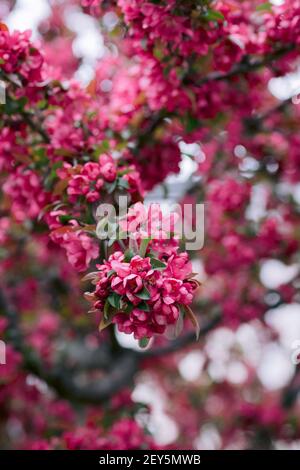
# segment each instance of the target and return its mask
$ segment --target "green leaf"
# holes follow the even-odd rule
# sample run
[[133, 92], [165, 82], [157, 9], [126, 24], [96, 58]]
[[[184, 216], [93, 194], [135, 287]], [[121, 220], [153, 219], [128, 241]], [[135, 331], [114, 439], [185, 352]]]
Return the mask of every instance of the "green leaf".
[[150, 310], [150, 308], [148, 304], [144, 301], [143, 301], [141, 302], [140, 302], [136, 308], [143, 311], [149, 312]]
[[159, 260], [155, 258], [151, 258], [151, 261], [150, 262], [153, 269], [156, 270], [162, 269], [166, 268], [166, 264]]
[[139, 340], [139, 346], [142, 348], [146, 348], [148, 346], [150, 339], [151, 338], [147, 338], [145, 337]]
[[187, 117], [186, 126], [185, 124], [185, 129], [187, 133], [191, 133], [192, 132], [201, 126], [201, 124], [199, 120], [195, 117], [191, 115], [188, 115]]
[[26, 97], [23, 97], [17, 100], [11, 99], [8, 96], [6, 102], [5, 106], [5, 110], [6, 114], [11, 115], [17, 113], [21, 113], [23, 110], [28, 100]]
[[129, 189], [129, 184], [127, 180], [123, 178], [119, 178], [118, 183], [118, 187], [119, 187], [123, 189]]
[[28, 98], [24, 96], [22, 97], [16, 101], [15, 102], [19, 108], [19, 109], [23, 109], [27, 103], [28, 102]]
[[102, 317], [102, 318], [99, 325], [99, 330], [100, 332], [104, 330], [106, 328], [112, 323], [113, 317], [114, 316], [112, 316], [108, 318]]
[[39, 101], [38, 100], [37, 107], [40, 109], [45, 109], [47, 106], [47, 100], [43, 99]]
[[66, 215], [63, 215], [59, 216], [59, 218], [60, 222], [64, 225], [68, 223], [70, 220], [74, 220], [74, 216]]
[[269, 2], [265, 2], [262, 4], [257, 6], [256, 9], [258, 11], [263, 11], [261, 12], [268, 11], [272, 11], [272, 4]]
[[130, 314], [134, 308], [134, 305], [130, 303], [129, 302], [124, 310], [125, 313]]
[[209, 21], [224, 21], [224, 15], [220, 12], [216, 10], [208, 9], [205, 15], [205, 19]]
[[[39, 169], [44, 167], [45, 166], [49, 167], [49, 159], [44, 148], [37, 148], [33, 150], [34, 163], [35, 167]], [[52, 182], [57, 178], [56, 171], [52, 172], [52, 168], [51, 171], [49, 175], [48, 176], [48, 183], [50, 186], [46, 189], [50, 189]]]
[[163, 73], [164, 77], [167, 78], [169, 74], [172, 69], [172, 65], [168, 64], [165, 68], [164, 66]]
[[117, 178], [114, 182], [110, 183], [106, 183], [106, 187], [108, 194], [110, 194], [116, 189], [117, 185]]
[[200, 326], [198, 320], [196, 316], [189, 306], [184, 306], [184, 309], [186, 314], [189, 318], [195, 329], [196, 338], [197, 342], [200, 336]]
[[103, 315], [105, 319], [109, 319], [110, 309], [110, 305], [108, 300], [106, 300], [103, 311]]
[[146, 287], [144, 287], [141, 291], [135, 294], [135, 296], [143, 300], [149, 300], [151, 298], [150, 293]]
[[108, 299], [107, 299], [111, 306], [117, 309], [121, 308], [120, 307], [121, 296], [115, 293], [113, 293], [108, 296]]
[[100, 322], [99, 326], [99, 330], [100, 332], [107, 327], [112, 323], [115, 312], [111, 309], [111, 306], [108, 299], [107, 299], [104, 306], [103, 312], [103, 316]]
[[130, 262], [130, 261], [135, 255], [133, 251], [129, 249], [127, 249], [124, 254], [124, 261], [126, 262]]
[[110, 150], [110, 145], [108, 140], [104, 140], [97, 148], [96, 150], [98, 153], [98, 155], [102, 153], [104, 153]]
[[113, 274], [117, 273], [113, 270], [110, 270], [107, 274], [107, 278], [110, 278]]
[[153, 49], [153, 54], [155, 58], [159, 60], [159, 61], [164, 58], [164, 52], [162, 48], [157, 46]]
[[151, 239], [149, 238], [143, 238], [141, 241], [140, 246], [139, 253], [141, 257], [145, 257], [148, 246]]

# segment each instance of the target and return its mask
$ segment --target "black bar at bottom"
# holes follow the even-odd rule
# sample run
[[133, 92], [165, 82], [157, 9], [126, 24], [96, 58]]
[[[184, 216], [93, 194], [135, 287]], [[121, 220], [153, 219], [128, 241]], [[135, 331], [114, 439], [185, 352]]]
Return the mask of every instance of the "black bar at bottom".
[[53, 466], [64, 464], [72, 465], [76, 466], [82, 464], [84, 468], [89, 469], [100, 468], [106, 466], [111, 468], [128, 469], [143, 468], [147, 469], [150, 465], [155, 466], [174, 466], [175, 468], [184, 465], [202, 468], [211, 468], [216, 465], [230, 465], [234, 468], [240, 468], [241, 464], [253, 465], [256, 464], [288, 464], [297, 465], [299, 461], [299, 451], [265, 451], [261, 450], [241, 451], [18, 451], [4, 450], [0, 452], [0, 462], [1, 468], [6, 469], [8, 465], [18, 465], [22, 466], [30, 465], [33, 469], [37, 468], [57, 470]]

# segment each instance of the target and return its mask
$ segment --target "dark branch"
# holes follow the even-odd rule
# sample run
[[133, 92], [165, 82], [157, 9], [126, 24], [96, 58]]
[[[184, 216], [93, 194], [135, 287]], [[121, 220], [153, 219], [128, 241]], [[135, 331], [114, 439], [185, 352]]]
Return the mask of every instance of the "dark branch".
[[[0, 291], [0, 312], [4, 313], [9, 322], [8, 339], [16, 350], [23, 356], [23, 368], [37, 376], [51, 387], [62, 397], [78, 402], [89, 404], [97, 404], [106, 400], [132, 382], [142, 360], [146, 358], [158, 357], [175, 352], [195, 342], [195, 332], [190, 332], [167, 345], [156, 349], [140, 352], [121, 348], [112, 358], [106, 354], [101, 358], [101, 351], [88, 351], [81, 348], [80, 353], [81, 357], [78, 362], [78, 356], [69, 351], [69, 360], [74, 360], [74, 364], [68, 364], [68, 360], [59, 362], [50, 369], [45, 365], [34, 351], [26, 346], [19, 324], [17, 312], [8, 301], [2, 288]], [[216, 316], [201, 328], [200, 336], [203, 336], [214, 328], [220, 322], [221, 316]], [[100, 379], [90, 380], [79, 373], [97, 369], [105, 371]]]
[[296, 401], [300, 393], [300, 368], [298, 367], [293, 378], [290, 383], [286, 388], [283, 393], [282, 398], [282, 406], [285, 408], [292, 408]]
[[227, 80], [231, 78], [239, 75], [244, 74], [258, 70], [263, 67], [271, 65], [275, 61], [281, 58], [286, 54], [293, 51], [295, 47], [294, 45], [289, 45], [266, 56], [261, 59], [253, 61], [247, 56], [239, 63], [234, 65], [229, 71], [225, 73], [221, 72], [215, 72], [211, 73], [204, 77], [199, 80], [192, 80], [191, 77], [185, 79], [185, 83], [200, 86], [210, 82], [217, 81]]
[[[42, 139], [44, 143], [49, 144], [50, 142], [50, 138], [46, 131], [43, 128], [35, 118], [34, 120], [34, 116], [33, 112], [26, 111], [25, 109], [20, 109], [15, 113], [21, 115], [23, 119], [32, 130], [38, 134], [39, 134]], [[0, 70], [0, 77], [5, 81], [11, 85], [16, 88], [18, 88], [22, 87], [22, 84], [14, 80], [8, 75], [3, 72], [3, 70]], [[11, 98], [7, 97], [7, 99], [14, 100]]]
[[24, 110], [21, 113], [21, 114], [24, 120], [32, 130], [40, 135], [44, 143], [48, 144], [50, 143], [50, 139], [48, 135], [44, 129], [34, 120], [32, 115], [31, 113]]
[[8, 301], [2, 289], [0, 289], [0, 312], [4, 313], [9, 323], [8, 334], [8, 339], [16, 350], [22, 355], [23, 363], [23, 368], [37, 376], [44, 381], [51, 387], [61, 396], [77, 402], [95, 404], [103, 402], [123, 388], [131, 383], [135, 374], [138, 369], [139, 360], [137, 355], [133, 352], [125, 351], [122, 355], [114, 356], [114, 362], [110, 363], [109, 373], [104, 374], [101, 379], [87, 382], [86, 379], [79, 376], [78, 371], [75, 373], [73, 369], [67, 369], [64, 363], [57, 364], [51, 369], [43, 363], [33, 350], [27, 347], [19, 326], [17, 313]]

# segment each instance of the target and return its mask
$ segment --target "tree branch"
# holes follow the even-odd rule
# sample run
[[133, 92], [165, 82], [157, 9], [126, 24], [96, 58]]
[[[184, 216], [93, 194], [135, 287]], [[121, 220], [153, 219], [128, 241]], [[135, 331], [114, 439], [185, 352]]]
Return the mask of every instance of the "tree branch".
[[109, 373], [105, 374], [100, 380], [90, 381], [83, 380], [74, 370], [65, 368], [65, 364], [57, 364], [51, 369], [42, 362], [35, 352], [26, 346], [18, 322], [18, 316], [16, 311], [9, 303], [2, 289], [0, 289], [0, 312], [4, 313], [9, 323], [8, 332], [7, 337], [15, 349], [22, 355], [23, 363], [23, 368], [37, 376], [51, 387], [62, 397], [70, 399], [72, 401], [90, 404], [97, 404], [106, 400], [131, 382], [138, 369], [139, 360], [137, 355], [133, 352], [126, 351], [123, 355], [119, 354], [110, 365]]
[[[39, 134], [42, 139], [44, 143], [49, 144], [50, 142], [50, 138], [46, 131], [43, 128], [37, 121], [33, 119], [34, 115], [32, 112], [27, 111], [23, 109], [21, 110], [16, 111], [16, 114], [20, 114], [23, 118], [23, 119], [32, 130], [38, 134]], [[18, 83], [11, 78], [9, 78], [11, 77], [2, 71], [4, 70], [0, 70], [0, 77], [11, 85], [20, 88], [22, 83]], [[10, 99], [13, 101], [11, 98]]]
[[185, 83], [194, 85], [201, 86], [207, 83], [215, 81], [227, 80], [235, 76], [255, 71], [261, 68], [272, 64], [276, 60], [280, 59], [282, 57], [286, 54], [293, 51], [295, 49], [295, 45], [292, 44], [287, 46], [272, 53], [259, 60], [252, 61], [248, 56], [245, 56], [240, 63], [234, 65], [229, 71], [225, 73], [221, 72], [215, 72], [211, 73], [204, 77], [199, 80], [191, 80], [191, 78], [186, 78]]
[[[80, 352], [81, 358], [78, 363], [67, 367], [65, 361], [55, 364], [51, 369], [43, 363], [34, 351], [26, 346], [19, 325], [17, 313], [8, 301], [2, 288], [0, 290], [0, 312], [4, 313], [9, 323], [7, 338], [18, 352], [22, 355], [23, 363], [23, 368], [37, 376], [55, 390], [57, 394], [72, 401], [87, 404], [99, 404], [106, 400], [132, 382], [142, 360], [149, 358], [160, 357], [177, 351], [195, 342], [195, 332], [190, 332], [165, 346], [150, 350], [139, 352], [123, 348], [111, 357], [105, 354], [106, 367], [103, 367], [103, 359], [100, 351], [84, 351], [81, 346]], [[213, 318], [203, 326], [200, 333], [202, 337], [216, 326], [222, 320], [219, 314]], [[101, 378], [90, 381], [79, 373], [97, 369], [106, 371]]]
[[284, 391], [282, 397], [282, 406], [287, 409], [292, 408], [296, 401], [300, 393], [300, 368], [298, 367], [295, 372], [294, 376], [291, 381]]
[[42, 126], [35, 121], [34, 121], [33, 117], [31, 113], [24, 110], [19, 114], [21, 114], [24, 120], [32, 130], [40, 135], [44, 143], [49, 144], [50, 144], [50, 138], [46, 132], [42, 127]]

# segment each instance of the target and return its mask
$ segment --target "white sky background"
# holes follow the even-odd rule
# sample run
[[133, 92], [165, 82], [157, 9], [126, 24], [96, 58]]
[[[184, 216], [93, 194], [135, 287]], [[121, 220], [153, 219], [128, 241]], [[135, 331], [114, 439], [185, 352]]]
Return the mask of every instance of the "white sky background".
[[[245, 380], [247, 373], [242, 363], [235, 360], [229, 360], [228, 351], [234, 342], [240, 342], [246, 354], [258, 367], [258, 375], [261, 382], [268, 390], [276, 389], [286, 385], [294, 371], [294, 366], [290, 360], [293, 343], [300, 339], [300, 304], [294, 304], [290, 306], [282, 306], [275, 310], [269, 311], [267, 315], [267, 321], [279, 334], [280, 339], [278, 343], [259, 344], [258, 333], [252, 325], [242, 325], [236, 333], [224, 328], [212, 335], [206, 345], [206, 352], [211, 358], [210, 374], [214, 380], [219, 381], [226, 379], [236, 384]], [[105, 50], [102, 38], [94, 19], [74, 9], [68, 13], [67, 24], [77, 35], [74, 45], [74, 53], [84, 57], [83, 63], [76, 77], [85, 83], [91, 79], [95, 62], [103, 55]], [[153, 395], [153, 384], [147, 379], [138, 385], [133, 395], [135, 399], [151, 403], [154, 407], [151, 419], [151, 425], [157, 440], [162, 444], [166, 444], [174, 440], [177, 434], [176, 424], [164, 413], [164, 401], [163, 392], [158, 389]], [[37, 26], [41, 20], [47, 17], [50, 11], [47, 0], [18, 0], [15, 9], [6, 21], [10, 29], [33, 29], [33, 39], [38, 39]], [[262, 264], [261, 275], [262, 283], [271, 288], [275, 288], [282, 283], [294, 278], [298, 271], [300, 266], [286, 266], [274, 259]], [[185, 355], [178, 366], [179, 371], [184, 379], [188, 381], [199, 380], [204, 360], [203, 354], [200, 350]], [[270, 91], [280, 99], [285, 99], [291, 96], [300, 89], [300, 81], [299, 74], [291, 74], [288, 79], [275, 78], [270, 82]], [[169, 187], [180, 187], [184, 193], [188, 179], [194, 170], [194, 164], [189, 157], [184, 157], [180, 174], [169, 178]], [[219, 439], [215, 430], [210, 428], [201, 433], [196, 444], [200, 448], [214, 448], [219, 446]], [[187, 145], [182, 142], [181, 151], [201, 156], [201, 150], [197, 144]], [[126, 335], [119, 334], [120, 343], [130, 347], [136, 347], [135, 341]], [[152, 197], [161, 198], [159, 190]], [[281, 0], [273, 0], [274, 4], [282, 3]]]
[[36, 27], [40, 21], [47, 17], [50, 12], [50, 9], [47, 0], [18, 0], [15, 8], [8, 18], [6, 22], [11, 29], [15, 29], [22, 30], [29, 29], [33, 30], [35, 36]]

